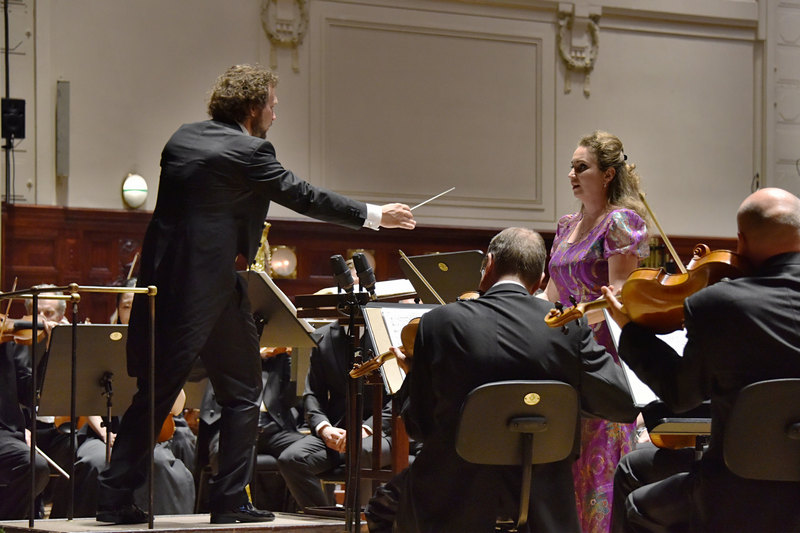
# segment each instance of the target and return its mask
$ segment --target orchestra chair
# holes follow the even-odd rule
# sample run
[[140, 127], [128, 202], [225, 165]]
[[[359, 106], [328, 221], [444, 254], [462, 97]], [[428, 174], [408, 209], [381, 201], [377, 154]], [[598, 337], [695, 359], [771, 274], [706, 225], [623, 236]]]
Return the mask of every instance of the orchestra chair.
[[757, 480], [800, 482], [800, 406], [797, 400], [800, 396], [800, 379], [792, 378], [757, 382], [744, 387], [738, 395], [731, 410], [723, 438], [724, 460], [729, 470], [740, 477]]
[[574, 448], [576, 427], [579, 415], [579, 404], [576, 390], [568, 384], [557, 381], [504, 381], [481, 385], [470, 392], [463, 404], [456, 436], [456, 450], [459, 456], [467, 462], [484, 465], [520, 465], [522, 479], [518, 520], [516, 524], [498, 523], [498, 527], [515, 532], [527, 524], [532, 481], [533, 465], [560, 461], [568, 457]]

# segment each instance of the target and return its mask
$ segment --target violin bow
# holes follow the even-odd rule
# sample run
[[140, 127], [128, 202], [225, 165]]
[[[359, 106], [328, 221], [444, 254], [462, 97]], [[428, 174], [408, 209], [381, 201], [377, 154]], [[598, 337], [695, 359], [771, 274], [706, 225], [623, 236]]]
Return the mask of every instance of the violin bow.
[[[5, 328], [5, 323], [9, 313], [13, 298], [9, 298], [7, 303], [5, 312], [0, 320], [0, 331], [3, 331]], [[15, 277], [11, 291], [13, 293], [16, 289], [18, 279], [19, 278]]]
[[444, 301], [433, 288], [426, 279], [419, 271], [402, 250], [398, 250], [401, 257], [412, 270], [419, 278], [423, 283], [427, 289], [431, 292], [441, 305], [445, 305]]
[[134, 271], [135, 266], [139, 258], [140, 253], [137, 251], [133, 259], [126, 279], [130, 280]]
[[639, 196], [644, 205], [659, 231], [660, 235], [677, 266], [682, 274], [686, 274], [687, 271], [666, 234], [659, 223], [657, 218], [647, 202], [644, 194], [640, 190]]

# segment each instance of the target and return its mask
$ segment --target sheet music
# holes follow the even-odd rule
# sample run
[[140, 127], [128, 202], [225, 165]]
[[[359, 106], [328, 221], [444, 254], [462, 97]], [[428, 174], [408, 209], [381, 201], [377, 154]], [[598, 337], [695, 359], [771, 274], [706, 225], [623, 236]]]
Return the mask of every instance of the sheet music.
[[294, 315], [297, 319], [297, 321], [307, 333], [313, 333], [314, 329], [304, 318], [297, 318], [297, 310], [292, 302], [284, 292], [280, 290], [271, 278], [265, 274], [261, 278], [270, 288], [273, 293], [277, 296], [282, 305]]
[[[435, 306], [430, 305], [398, 304], [387, 304], [371, 303], [362, 309], [369, 333], [372, 338], [376, 352], [381, 353], [388, 352], [389, 346], [402, 346], [401, 333], [402, 329], [414, 318], [421, 316]], [[381, 373], [389, 394], [395, 394], [400, 388], [405, 378], [405, 374], [399, 366], [396, 359], [392, 358], [386, 361], [381, 367]]]
[[238, 272], [246, 280], [248, 295], [254, 316], [258, 316], [267, 322], [261, 334], [259, 342], [261, 347], [270, 346], [313, 347], [317, 344], [314, 335], [314, 329], [305, 319], [297, 317], [297, 309], [289, 298], [283, 293], [266, 273], [252, 270]]
[[402, 345], [401, 334], [402, 329], [413, 319], [420, 317], [430, 309], [409, 305], [408, 308], [389, 308], [387, 307], [382, 309], [382, 317], [390, 338], [392, 345], [398, 347]]

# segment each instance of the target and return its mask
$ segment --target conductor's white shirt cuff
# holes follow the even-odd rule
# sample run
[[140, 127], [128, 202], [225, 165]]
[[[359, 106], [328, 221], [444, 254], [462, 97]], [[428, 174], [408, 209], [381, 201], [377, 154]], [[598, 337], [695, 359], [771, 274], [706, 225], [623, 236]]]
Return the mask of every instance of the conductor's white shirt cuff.
[[377, 230], [380, 228], [380, 224], [382, 217], [382, 207], [378, 205], [372, 204], [367, 203], [367, 216], [364, 222], [363, 227], [375, 230]]

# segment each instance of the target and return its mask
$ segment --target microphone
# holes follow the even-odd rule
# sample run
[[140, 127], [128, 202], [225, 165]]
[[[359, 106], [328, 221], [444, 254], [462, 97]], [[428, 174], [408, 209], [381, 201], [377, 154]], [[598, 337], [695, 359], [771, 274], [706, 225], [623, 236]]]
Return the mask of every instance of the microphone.
[[374, 272], [365, 254], [357, 251], [352, 257], [359, 280], [360, 287], [368, 291], [371, 300], [377, 299], [375, 288], [376, 281]]
[[338, 287], [349, 294], [353, 293], [354, 278], [342, 255], [341, 254], [331, 255], [330, 259], [331, 267]]

